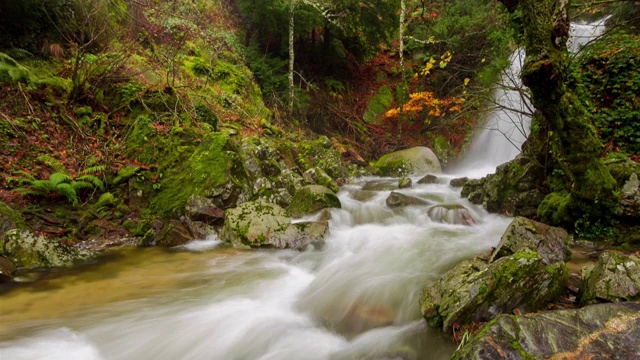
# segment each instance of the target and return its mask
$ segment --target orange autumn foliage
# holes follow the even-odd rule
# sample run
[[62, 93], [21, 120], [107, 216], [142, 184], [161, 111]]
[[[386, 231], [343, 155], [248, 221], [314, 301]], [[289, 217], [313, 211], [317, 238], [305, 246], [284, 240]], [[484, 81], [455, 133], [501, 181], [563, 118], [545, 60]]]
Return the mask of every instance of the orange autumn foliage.
[[[465, 99], [461, 97], [454, 97], [438, 99], [434, 96], [433, 92], [426, 91], [422, 92], [413, 93], [409, 95], [409, 100], [402, 108], [403, 113], [410, 117], [411, 117], [421, 114], [427, 115], [425, 117], [425, 122], [429, 122], [431, 118], [443, 116], [446, 112], [455, 112], [461, 110], [461, 106], [465, 101]], [[385, 114], [385, 118], [394, 118], [398, 116], [400, 112], [400, 107], [389, 110]]]

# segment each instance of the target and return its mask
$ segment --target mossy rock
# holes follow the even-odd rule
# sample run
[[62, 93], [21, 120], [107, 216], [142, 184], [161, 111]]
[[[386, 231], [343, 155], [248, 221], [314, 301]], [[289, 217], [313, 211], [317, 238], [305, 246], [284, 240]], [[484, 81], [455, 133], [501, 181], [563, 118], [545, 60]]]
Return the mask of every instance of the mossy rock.
[[393, 93], [388, 86], [382, 86], [373, 97], [369, 103], [367, 109], [363, 117], [364, 121], [368, 123], [375, 123], [380, 116], [390, 109], [392, 103], [394, 99]]
[[329, 189], [320, 185], [309, 185], [301, 188], [296, 192], [288, 208], [290, 215], [294, 217], [300, 217], [312, 214], [326, 208], [341, 208], [341, 203], [337, 196]]
[[23, 217], [21, 213], [13, 209], [8, 205], [0, 200], [0, 240], [7, 231], [14, 229], [26, 229], [26, 225]]
[[227, 210], [221, 237], [222, 240], [237, 248], [259, 247], [305, 249], [309, 244], [321, 243], [328, 230], [328, 224], [324, 222], [302, 223], [292, 224], [286, 210], [277, 205], [261, 201], [252, 201], [241, 204], [235, 208]]
[[591, 358], [606, 359], [636, 359], [638, 355], [638, 343], [640, 343], [640, 303], [616, 303], [592, 305], [577, 309], [551, 311], [517, 316], [511, 315], [501, 315], [485, 325], [462, 347], [455, 352], [450, 359], [454, 360], [517, 359], [587, 359]]
[[393, 209], [400, 208], [408, 206], [423, 206], [431, 204], [423, 199], [403, 194], [398, 192], [392, 191], [385, 201], [388, 207]]
[[17, 269], [15, 265], [8, 259], [4, 257], [0, 256], [0, 284], [10, 282], [12, 281]]
[[30, 71], [25, 67], [21, 65], [15, 60], [6, 54], [0, 52], [0, 84], [5, 83], [5, 84], [28, 83], [30, 79], [31, 75]]
[[303, 177], [307, 184], [314, 184], [321, 185], [328, 188], [334, 192], [338, 192], [339, 188], [334, 179], [329, 176], [325, 171], [317, 167], [309, 169], [303, 173]]
[[17, 267], [34, 268], [42, 268], [71, 265], [75, 261], [88, 258], [92, 256], [91, 252], [64, 245], [54, 240], [46, 238], [42, 236], [34, 234], [26, 230], [13, 229], [6, 233], [0, 242], [0, 256], [3, 256], [12, 261]]
[[378, 174], [384, 176], [392, 176], [397, 177], [406, 176], [412, 174], [419, 174], [434, 173], [438, 174], [442, 172], [440, 162], [432, 150], [426, 147], [416, 147], [398, 151], [384, 155], [376, 162], [372, 166], [377, 169]]
[[590, 271], [585, 271], [583, 278], [583, 282], [580, 288], [580, 304], [586, 304], [601, 302], [636, 301], [640, 300], [640, 259], [636, 256], [622, 254], [610, 251], [604, 251], [600, 256], [597, 262]]

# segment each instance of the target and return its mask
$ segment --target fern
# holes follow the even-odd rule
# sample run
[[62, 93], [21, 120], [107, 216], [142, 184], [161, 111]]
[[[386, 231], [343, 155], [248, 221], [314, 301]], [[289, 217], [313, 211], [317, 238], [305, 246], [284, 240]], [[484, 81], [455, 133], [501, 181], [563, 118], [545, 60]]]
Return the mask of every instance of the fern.
[[83, 181], [75, 181], [71, 183], [71, 185], [75, 191], [79, 191], [85, 189], [90, 189], [94, 188], [94, 185], [92, 183]]
[[85, 169], [80, 172], [80, 174], [85, 175], [91, 174], [95, 174], [99, 172], [103, 171], [107, 168], [106, 167], [105, 165], [97, 165]]
[[51, 185], [56, 186], [59, 184], [71, 182], [73, 179], [68, 174], [64, 173], [63, 173], [58, 172], [54, 173], [49, 176], [49, 181], [53, 184]]
[[76, 192], [72, 186], [71, 184], [65, 183], [59, 183], [55, 188], [55, 192], [60, 195], [64, 196], [68, 200], [75, 205], [78, 201], [77, 200], [77, 196]]
[[80, 181], [92, 184], [92, 186], [94, 186], [104, 191], [104, 184], [99, 178], [94, 175], [86, 174], [88, 175], [83, 175], [76, 178], [77, 181]]
[[47, 155], [42, 155], [37, 158], [37, 159], [46, 165], [52, 168], [55, 172], [65, 174], [67, 174], [67, 172], [63, 165], [60, 162], [60, 161], [54, 158]]

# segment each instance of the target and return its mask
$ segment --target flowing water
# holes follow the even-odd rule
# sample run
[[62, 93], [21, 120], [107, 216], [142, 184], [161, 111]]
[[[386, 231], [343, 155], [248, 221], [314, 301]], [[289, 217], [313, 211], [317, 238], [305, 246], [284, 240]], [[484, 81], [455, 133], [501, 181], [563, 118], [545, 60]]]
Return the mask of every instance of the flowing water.
[[[459, 261], [484, 253], [496, 244], [511, 219], [490, 214], [460, 198], [459, 191], [447, 185], [450, 177], [442, 176], [437, 184], [415, 186], [400, 192], [425, 199], [429, 204], [464, 205], [476, 222], [474, 226], [451, 225], [434, 221], [427, 215], [428, 205], [392, 210], [384, 203], [396, 179], [364, 179], [343, 187], [339, 194], [344, 208], [331, 210], [330, 233], [323, 248], [303, 251], [277, 250], [241, 251], [222, 247], [219, 241], [211, 239], [172, 249], [149, 248], [114, 251], [103, 261], [61, 274], [49, 273], [42, 279], [10, 289], [0, 296], [0, 358], [5, 359], [348, 359], [369, 358], [446, 359], [456, 349], [450, 337], [427, 327], [419, 312], [418, 298], [422, 289]], [[380, 190], [361, 190], [369, 180], [367, 187]]]
[[[226, 248], [214, 238], [171, 249], [154, 248], [113, 250], [95, 263], [68, 270], [56, 270], [42, 274], [38, 280], [10, 288], [0, 289], [0, 356], [1, 360], [40, 359], [288, 359], [447, 359], [457, 347], [449, 337], [427, 326], [420, 314], [418, 302], [420, 292], [460, 260], [488, 252], [498, 241], [511, 219], [491, 214], [461, 198], [459, 190], [447, 185], [453, 175], [442, 175], [437, 184], [417, 185], [410, 189], [396, 190], [397, 179], [362, 179], [341, 189], [338, 195], [344, 207], [331, 210], [330, 231], [324, 247], [301, 252], [286, 250], [261, 250], [243, 251]], [[475, 141], [469, 158], [455, 170], [456, 174], [477, 177], [493, 171], [497, 165], [516, 156], [529, 126], [511, 119], [527, 107], [519, 95], [508, 91], [496, 98], [513, 113], [502, 116], [493, 116]], [[392, 190], [423, 199], [428, 205], [389, 209], [384, 202]], [[465, 222], [472, 216], [472, 225], [454, 225], [433, 220], [428, 214], [454, 219], [447, 211], [466, 207]], [[522, 54], [516, 51], [512, 68], [506, 78], [517, 79]], [[514, 129], [502, 124], [516, 124]]]

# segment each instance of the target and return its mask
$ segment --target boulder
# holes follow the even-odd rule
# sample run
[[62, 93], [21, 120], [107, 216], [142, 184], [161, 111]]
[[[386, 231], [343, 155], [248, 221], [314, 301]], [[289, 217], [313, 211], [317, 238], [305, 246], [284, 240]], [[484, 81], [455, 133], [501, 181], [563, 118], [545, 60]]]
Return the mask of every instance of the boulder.
[[324, 186], [328, 188], [334, 192], [339, 192], [339, 187], [335, 182], [325, 171], [320, 168], [311, 168], [303, 173], [303, 178], [307, 184], [315, 184]]
[[[501, 239], [501, 243], [495, 251], [497, 255], [492, 257], [489, 262], [478, 258], [462, 262], [444, 274], [438, 281], [424, 289], [420, 299], [421, 311], [428, 324], [450, 333], [454, 324], [463, 324], [471, 322], [486, 322], [503, 313], [510, 313], [516, 309], [523, 312], [536, 311], [559, 296], [566, 285], [568, 274], [565, 262], [568, 258], [565, 248], [568, 236], [562, 237], [558, 236], [559, 230], [546, 228], [530, 220], [518, 217], [512, 223]], [[556, 256], [549, 255], [547, 249], [561, 248], [560, 254]], [[533, 235], [526, 233], [532, 231], [541, 231]], [[532, 239], [538, 239], [537, 243], [533, 244]], [[521, 241], [516, 237], [523, 236]]]
[[289, 214], [294, 217], [300, 217], [312, 214], [326, 208], [341, 208], [341, 203], [337, 196], [329, 189], [320, 185], [309, 185], [299, 189], [294, 195], [291, 203], [288, 208]]
[[418, 180], [418, 184], [433, 184], [437, 183], [438, 179], [437, 176], [429, 174], [425, 176]]
[[469, 180], [469, 178], [467, 177], [463, 177], [461, 178], [457, 178], [450, 180], [450, 186], [455, 187], [463, 187]]
[[640, 219], [640, 181], [638, 177], [638, 173], [634, 172], [623, 185], [620, 192], [620, 205], [617, 211], [620, 216], [628, 218]]
[[489, 212], [506, 214], [512, 216], [536, 217], [538, 213], [538, 208], [546, 196], [540, 189], [544, 188], [545, 177], [539, 166], [522, 155], [518, 155], [515, 159], [497, 167], [495, 174], [490, 174], [483, 178], [469, 180], [463, 186], [461, 195], [469, 199], [472, 203], [481, 205], [486, 208]]
[[221, 239], [237, 248], [258, 247], [270, 247], [281, 248], [304, 249], [310, 244], [321, 243], [328, 229], [328, 222], [313, 222], [292, 224], [286, 210], [277, 205], [258, 200], [241, 204], [235, 208], [227, 210], [225, 221], [221, 235]]
[[419, 198], [406, 195], [401, 193], [395, 192], [391, 192], [389, 196], [386, 200], [386, 205], [390, 208], [399, 208], [407, 206], [428, 205], [429, 203], [425, 200]]
[[551, 264], [560, 261], [569, 261], [571, 254], [569, 243], [570, 235], [563, 229], [558, 227], [554, 227], [522, 217], [516, 217], [507, 228], [504, 233], [499, 244], [491, 257], [491, 261], [506, 256], [514, 254], [519, 251], [524, 250], [529, 250], [536, 251], [538, 254], [546, 263]]
[[193, 195], [188, 201], [185, 208], [185, 211], [189, 219], [211, 225], [221, 225], [224, 220], [224, 210], [217, 207], [211, 199], [197, 195]]
[[385, 191], [394, 190], [398, 189], [398, 182], [394, 179], [380, 179], [378, 180], [374, 180], [366, 182], [363, 186], [361, 190], [370, 191]]
[[487, 324], [464, 346], [452, 356], [451, 360], [472, 359], [478, 360], [491, 359], [616, 359], [623, 360], [639, 358], [638, 345], [640, 341], [640, 303], [612, 303], [587, 306], [579, 309], [551, 311], [518, 316], [510, 315], [502, 315]]
[[378, 171], [380, 175], [398, 177], [412, 174], [442, 173], [440, 162], [432, 150], [426, 147], [414, 147], [394, 152], [384, 155], [373, 165]]
[[189, 230], [187, 226], [180, 221], [175, 219], [171, 219], [163, 222], [163, 226], [156, 236], [155, 244], [158, 245], [170, 247], [175, 246], [182, 245], [194, 240], [194, 237]]
[[0, 256], [0, 284], [4, 283], [11, 282], [13, 278], [16, 271], [16, 268], [14, 264], [8, 259], [4, 257]]
[[0, 241], [0, 255], [10, 260], [16, 267], [37, 268], [41, 268], [71, 265], [74, 261], [91, 257], [93, 255], [88, 251], [79, 249], [65, 245], [52, 239], [49, 239], [26, 230], [13, 229], [5, 233], [4, 237]]
[[412, 186], [412, 181], [410, 178], [406, 177], [403, 177], [398, 180], [398, 188], [402, 189], [407, 188], [411, 188]]
[[581, 304], [595, 303], [601, 301], [609, 301], [613, 302], [622, 301], [636, 301], [640, 300], [640, 258], [632, 255], [627, 255], [605, 250], [600, 256], [597, 262], [590, 271], [588, 269], [583, 276], [583, 282], [580, 288], [580, 300]]
[[434, 221], [442, 223], [445, 223], [457, 225], [473, 225], [477, 223], [468, 210], [463, 205], [457, 204], [441, 204], [431, 207], [427, 212], [428, 216]]
[[5, 203], [0, 201], [0, 238], [1, 240], [7, 231], [18, 228], [21, 229], [25, 228], [24, 220], [21, 214], [13, 209]]

